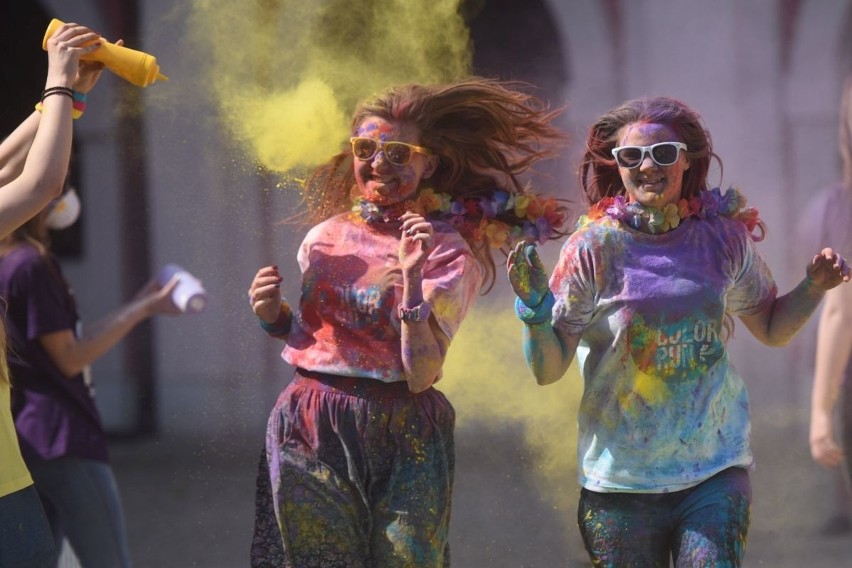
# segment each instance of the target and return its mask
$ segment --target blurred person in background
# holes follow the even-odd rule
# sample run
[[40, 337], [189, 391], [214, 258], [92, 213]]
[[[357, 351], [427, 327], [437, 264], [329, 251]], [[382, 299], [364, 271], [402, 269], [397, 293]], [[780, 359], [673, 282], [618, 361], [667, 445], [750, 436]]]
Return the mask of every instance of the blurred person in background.
[[[852, 455], [852, 290], [847, 285], [828, 291], [819, 320], [811, 403], [811, 413], [809, 443], [812, 457], [820, 465], [837, 471], [835, 497], [831, 500], [834, 507], [821, 531], [828, 535], [848, 534], [852, 529], [852, 481], [849, 460]], [[847, 77], [841, 96], [838, 140], [843, 169], [842, 179], [819, 195], [804, 221], [803, 238], [813, 238], [814, 233], [821, 242], [829, 243], [845, 255], [852, 253], [852, 77]]]
[[[81, 61], [80, 57], [100, 48], [99, 35], [83, 26], [67, 22], [47, 42], [48, 69], [44, 89], [39, 104], [40, 110], [34, 112], [0, 144], [0, 239], [5, 237], [40, 211], [61, 192], [70, 156], [72, 140], [72, 119], [85, 100], [85, 95], [97, 82], [102, 68], [101, 64]], [[55, 553], [49, 527], [30, 475], [22, 459], [14, 427], [10, 402], [12, 384], [6, 361], [6, 336], [0, 319], [0, 465], [0, 568], [33, 568], [50, 567], [55, 564]]]

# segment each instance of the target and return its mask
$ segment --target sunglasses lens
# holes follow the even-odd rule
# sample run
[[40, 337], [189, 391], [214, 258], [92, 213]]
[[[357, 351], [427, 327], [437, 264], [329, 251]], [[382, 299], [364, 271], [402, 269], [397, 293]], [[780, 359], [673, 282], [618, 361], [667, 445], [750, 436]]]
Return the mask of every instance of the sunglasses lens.
[[619, 150], [616, 155], [617, 160], [620, 166], [627, 168], [632, 168], [637, 166], [641, 161], [643, 153], [640, 147], [624, 147]]
[[668, 143], [664, 143], [655, 146], [652, 150], [653, 159], [660, 165], [665, 166], [670, 165], [676, 162], [678, 157], [678, 147], [673, 144]]
[[410, 161], [412, 152], [408, 146], [404, 144], [391, 142], [386, 144], [383, 149], [386, 157], [392, 163], [398, 165], [405, 165]]
[[362, 160], [367, 160], [373, 157], [377, 150], [378, 145], [374, 140], [367, 138], [356, 138], [352, 145], [354, 156]]

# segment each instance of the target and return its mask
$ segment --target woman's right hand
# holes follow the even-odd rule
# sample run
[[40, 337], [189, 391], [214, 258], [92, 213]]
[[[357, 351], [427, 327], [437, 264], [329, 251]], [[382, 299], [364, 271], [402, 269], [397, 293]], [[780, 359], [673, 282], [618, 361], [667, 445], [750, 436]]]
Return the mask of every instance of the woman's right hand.
[[539, 306], [549, 290], [549, 278], [546, 270], [537, 252], [535, 245], [521, 240], [510, 252], [507, 259], [507, 268], [509, 281], [516, 294], [527, 307], [534, 308]]
[[48, 70], [46, 88], [57, 86], [71, 87], [76, 82], [81, 57], [98, 49], [101, 45], [100, 36], [85, 26], [71, 23], [66, 23], [60, 26], [57, 30], [47, 41], [48, 63]]
[[814, 413], [811, 420], [810, 434], [809, 439], [812, 458], [818, 463], [824, 467], [831, 468], [837, 467], [843, 461], [844, 453], [834, 436], [832, 418], [831, 414]]
[[281, 304], [280, 284], [282, 280], [276, 265], [262, 267], [256, 274], [248, 291], [248, 296], [253, 312], [261, 319], [270, 324], [274, 323], [279, 316]]

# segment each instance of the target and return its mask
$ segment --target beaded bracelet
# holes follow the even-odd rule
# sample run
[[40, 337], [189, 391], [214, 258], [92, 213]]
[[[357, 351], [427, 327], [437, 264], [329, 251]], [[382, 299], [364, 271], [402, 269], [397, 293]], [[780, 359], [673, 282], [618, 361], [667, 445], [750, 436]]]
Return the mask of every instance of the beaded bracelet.
[[55, 94], [63, 94], [73, 99], [74, 97], [74, 90], [69, 87], [59, 86], [48, 88], [42, 91], [41, 98], [42, 103], [46, 97]]
[[43, 91], [40, 102], [34, 106], [37, 111], [42, 112], [44, 99], [49, 96], [56, 94], [62, 94], [72, 97], [72, 118], [77, 119], [82, 116], [86, 109], [86, 93], [79, 92], [66, 87], [52, 87]]
[[262, 319], [258, 318], [261, 328], [268, 334], [274, 337], [284, 337], [288, 335], [290, 331], [292, 322], [292, 311], [286, 299], [282, 298], [280, 304], [280, 308], [278, 316], [272, 324], [268, 323]]
[[532, 325], [550, 322], [552, 315], [552, 309], [555, 304], [555, 298], [552, 291], [548, 290], [547, 294], [543, 298], [539, 305], [534, 308], [529, 307], [518, 297], [516, 297], [515, 304], [515, 310], [518, 317], [521, 321], [528, 325]]

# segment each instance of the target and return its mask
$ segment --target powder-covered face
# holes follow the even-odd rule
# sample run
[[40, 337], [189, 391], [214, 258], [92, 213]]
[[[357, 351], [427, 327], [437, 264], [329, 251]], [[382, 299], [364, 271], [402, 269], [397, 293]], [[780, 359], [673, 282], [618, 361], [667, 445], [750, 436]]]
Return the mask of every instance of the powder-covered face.
[[[437, 156], [426, 156], [415, 152], [410, 162], [401, 166], [390, 163], [386, 158], [384, 152], [380, 151], [369, 160], [354, 159], [354, 174], [361, 196], [368, 201], [380, 205], [390, 205], [414, 197], [421, 180], [430, 177], [437, 166], [438, 160]], [[420, 146], [419, 133], [414, 125], [397, 121], [390, 121], [377, 117], [369, 117], [358, 126], [354, 136], [372, 138], [381, 142], [396, 141]]]
[[[619, 173], [630, 200], [646, 206], [661, 208], [670, 203], [677, 203], [681, 197], [684, 172], [691, 166], [683, 151], [680, 151], [676, 162], [669, 166], [660, 166], [649, 155], [645, 155], [639, 167], [630, 169], [619, 166]], [[661, 142], [681, 142], [674, 131], [666, 124], [641, 122], [628, 124], [622, 128], [617, 146], [648, 146]]]

